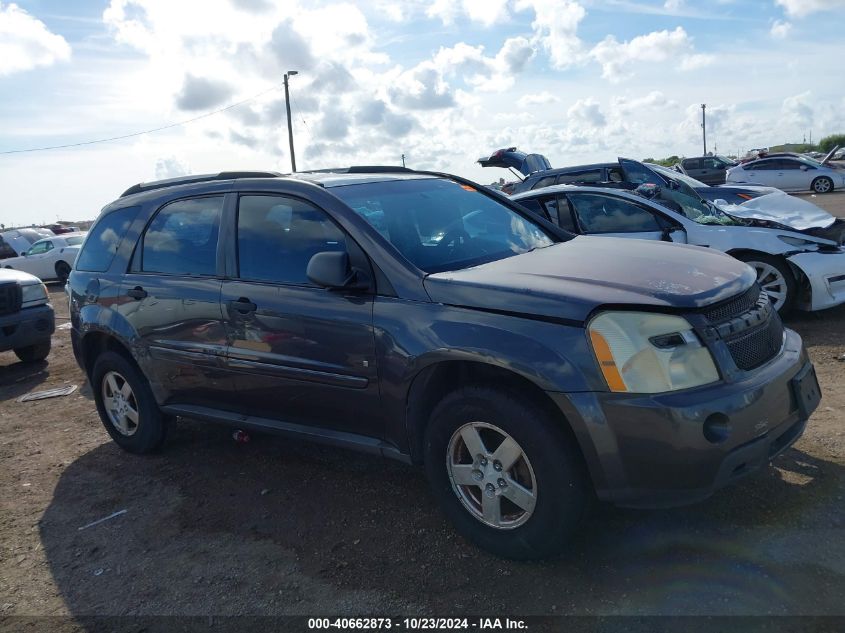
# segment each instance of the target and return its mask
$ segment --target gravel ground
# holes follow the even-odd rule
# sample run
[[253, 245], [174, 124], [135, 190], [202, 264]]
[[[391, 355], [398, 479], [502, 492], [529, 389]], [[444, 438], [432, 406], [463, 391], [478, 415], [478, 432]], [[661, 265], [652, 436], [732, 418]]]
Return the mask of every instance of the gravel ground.
[[[24, 366], [10, 352], [0, 354], [0, 627], [3, 616], [38, 615], [438, 614], [719, 615], [845, 615], [845, 436], [843, 432], [845, 352], [845, 306], [822, 313], [791, 318], [788, 324], [802, 334], [815, 363], [825, 396], [802, 439], [768, 468], [698, 505], [676, 510], [637, 511], [598, 506], [564, 558], [531, 564], [498, 560], [463, 541], [437, 511], [421, 470], [394, 462], [268, 436], [254, 436], [249, 444], [235, 444], [229, 430], [189, 421], [179, 423], [161, 454], [140, 458], [122, 452], [109, 440], [97, 417], [89, 388], [72, 358], [68, 330], [58, 330], [48, 363]], [[72, 396], [20, 404], [14, 399], [27, 392], [70, 384], [81, 386]], [[811, 198], [845, 218], [845, 193]], [[60, 287], [51, 290], [62, 324], [67, 311]], [[125, 513], [81, 531], [81, 527], [123, 509]]]

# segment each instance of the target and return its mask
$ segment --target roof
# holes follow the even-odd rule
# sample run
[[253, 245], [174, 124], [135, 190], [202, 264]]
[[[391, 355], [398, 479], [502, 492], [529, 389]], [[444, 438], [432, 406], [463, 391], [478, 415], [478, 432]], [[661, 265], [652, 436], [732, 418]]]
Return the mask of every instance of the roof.
[[618, 195], [622, 197], [637, 201], [648, 200], [626, 189], [567, 184], [557, 184], [538, 188], [512, 195], [510, 199], [516, 201], [526, 198], [534, 197], [538, 195], [547, 195], [553, 193], [575, 193], [579, 192], [596, 193]]
[[437, 177], [433, 175], [400, 168], [395, 173], [378, 168], [375, 172], [349, 171], [345, 168], [336, 170], [321, 170], [306, 172], [298, 172], [290, 176], [317, 184], [327, 188], [346, 185], [365, 184], [377, 182], [413, 180]]

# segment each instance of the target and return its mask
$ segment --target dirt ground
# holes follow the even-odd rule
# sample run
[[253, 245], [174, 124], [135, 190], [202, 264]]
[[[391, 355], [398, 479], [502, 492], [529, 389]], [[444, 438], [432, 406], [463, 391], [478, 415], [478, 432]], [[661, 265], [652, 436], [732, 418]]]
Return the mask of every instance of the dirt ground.
[[[161, 454], [141, 458], [121, 452], [108, 438], [97, 416], [90, 391], [72, 356], [68, 330], [57, 330], [48, 363], [24, 366], [9, 352], [0, 355], [0, 617], [18, 615], [440, 614], [482, 614], [845, 615], [845, 432], [842, 425], [845, 412], [845, 308], [791, 318], [788, 324], [804, 336], [825, 394], [802, 439], [770, 467], [694, 506], [675, 510], [637, 511], [598, 506], [563, 559], [538, 563], [511, 563], [484, 553], [459, 537], [436, 508], [421, 470], [364, 455], [267, 436], [254, 436], [249, 444], [234, 443], [230, 430], [189, 421], [178, 423]], [[71, 384], [81, 386], [72, 396], [19, 404], [15, 398], [27, 392]], [[815, 197], [811, 200], [845, 217], [844, 193]], [[60, 287], [50, 289], [62, 325], [68, 309]], [[85, 529], [80, 527], [124, 509], [126, 513]]]

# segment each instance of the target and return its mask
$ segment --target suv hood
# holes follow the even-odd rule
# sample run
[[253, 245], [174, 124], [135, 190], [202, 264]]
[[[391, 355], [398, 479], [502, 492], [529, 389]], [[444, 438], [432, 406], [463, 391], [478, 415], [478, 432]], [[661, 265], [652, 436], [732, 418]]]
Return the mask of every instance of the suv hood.
[[578, 236], [566, 242], [468, 269], [432, 274], [425, 278], [425, 287], [432, 300], [440, 303], [480, 309], [582, 322], [600, 305], [648, 306], [687, 309], [700, 308], [732, 297], [748, 289], [755, 282], [755, 274], [749, 266], [725, 254], [699, 247], [621, 238]]
[[[23, 285], [27, 285], [35, 283], [41, 283], [39, 279], [33, 275], [22, 271], [11, 269], [0, 269], [0, 283], [11, 282], [19, 283]], [[3, 264], [10, 260], [4, 260]]]

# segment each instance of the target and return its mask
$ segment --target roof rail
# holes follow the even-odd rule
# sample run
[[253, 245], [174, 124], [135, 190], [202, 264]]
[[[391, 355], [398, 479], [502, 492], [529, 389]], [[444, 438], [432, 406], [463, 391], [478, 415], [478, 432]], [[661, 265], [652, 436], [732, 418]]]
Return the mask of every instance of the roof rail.
[[274, 178], [283, 175], [277, 172], [263, 171], [230, 171], [211, 174], [185, 176], [143, 183], [139, 183], [134, 185], [122, 193], [120, 197], [124, 197], [138, 193], [180, 185], [222, 180], [230, 180], [244, 178]]
[[388, 166], [375, 165], [371, 166], [355, 166], [332, 168], [309, 170], [303, 170], [298, 173], [336, 173], [355, 174], [378, 173], [406, 173], [413, 172], [416, 170], [400, 166]]

